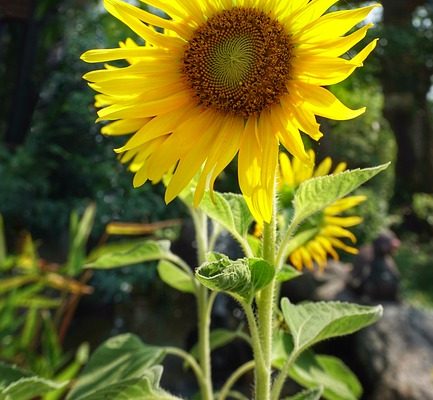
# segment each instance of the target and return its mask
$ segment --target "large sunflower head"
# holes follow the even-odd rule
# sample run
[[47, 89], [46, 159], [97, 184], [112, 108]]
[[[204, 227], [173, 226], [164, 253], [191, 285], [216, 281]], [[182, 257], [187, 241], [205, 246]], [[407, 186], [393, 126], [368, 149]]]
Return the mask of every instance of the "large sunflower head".
[[357, 117], [364, 109], [352, 110], [343, 105], [333, 94], [323, 87], [343, 81], [362, 63], [375, 46], [377, 41], [372, 41], [352, 58], [347, 56], [349, 50], [364, 38], [371, 25], [365, 25], [346, 35], [348, 31], [364, 20], [375, 5], [349, 10], [324, 13], [339, 0], [147, 0], [143, 2], [164, 12], [168, 17], [164, 18], [119, 0], [104, 0], [105, 8], [143, 39], [145, 44], [138, 46], [129, 39], [118, 48], [91, 50], [83, 54], [82, 59], [88, 62], [109, 62], [127, 59], [128, 66], [116, 68], [107, 63], [104, 69], [90, 72], [84, 76], [100, 95], [96, 104], [102, 107], [98, 112], [99, 120], [113, 121], [103, 128], [103, 133], [115, 135], [131, 134], [130, 139], [117, 152], [122, 154], [122, 161], [132, 163], [131, 170], [135, 173], [134, 186], [139, 186], [148, 180], [157, 182], [169, 171], [173, 171], [166, 190], [166, 202], [171, 201], [197, 174], [198, 182], [195, 194], [195, 204], [199, 203], [206, 188], [212, 189], [215, 179], [238, 153], [238, 177], [241, 190], [255, 218], [260, 221], [269, 221], [272, 213], [272, 197], [280, 143], [296, 158], [305, 163], [311, 162], [301, 139], [301, 131], [317, 141], [322, 135], [316, 116], [342, 120]]
[[[337, 260], [339, 256], [337, 250], [342, 250], [351, 254], [357, 254], [358, 250], [352, 245], [356, 242], [356, 238], [349, 228], [362, 222], [362, 218], [354, 215], [344, 216], [344, 212], [349, 210], [366, 200], [365, 196], [358, 195], [345, 197], [334, 202], [318, 213], [311, 217], [303, 226], [299, 233], [304, 238], [303, 243], [292, 251], [289, 257], [291, 263], [300, 270], [304, 267], [312, 269], [315, 262], [321, 270], [326, 266], [328, 255]], [[286, 154], [280, 153], [280, 173], [279, 190], [283, 204], [291, 201], [298, 186], [305, 180], [315, 177], [338, 173], [346, 170], [346, 163], [340, 163], [332, 170], [332, 161], [330, 157], [325, 158], [317, 167], [305, 166], [295, 159], [291, 160]], [[314, 153], [309, 151], [310, 156], [314, 159]]]

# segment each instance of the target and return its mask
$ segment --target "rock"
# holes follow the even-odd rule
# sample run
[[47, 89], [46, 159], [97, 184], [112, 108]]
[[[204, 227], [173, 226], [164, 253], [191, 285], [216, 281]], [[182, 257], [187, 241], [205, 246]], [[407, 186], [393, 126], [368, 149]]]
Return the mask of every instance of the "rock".
[[399, 301], [400, 295], [400, 275], [396, 264], [393, 258], [394, 253], [400, 247], [400, 241], [392, 231], [387, 230], [381, 233], [372, 243], [363, 246], [353, 261], [353, 266], [348, 285], [353, 292], [365, 303], [373, 303], [387, 301]]
[[418, 309], [405, 305], [390, 305], [385, 305], [383, 318], [370, 327], [358, 333], [355, 338], [357, 357], [363, 371], [366, 375], [364, 384], [366, 391], [366, 399], [373, 400], [433, 400], [433, 311]]

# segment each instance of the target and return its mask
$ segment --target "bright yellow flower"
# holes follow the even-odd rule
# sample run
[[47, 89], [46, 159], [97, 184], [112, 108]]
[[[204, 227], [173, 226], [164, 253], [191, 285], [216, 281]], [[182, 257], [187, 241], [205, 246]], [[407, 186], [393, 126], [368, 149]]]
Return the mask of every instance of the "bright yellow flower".
[[[340, 216], [343, 212], [356, 206], [365, 200], [366, 196], [350, 196], [338, 200], [328, 206], [320, 213], [312, 217], [312, 221], [303, 229], [311, 231], [311, 237], [302, 245], [294, 250], [289, 256], [290, 262], [297, 268], [301, 270], [304, 266], [312, 270], [314, 261], [322, 270], [325, 266], [329, 255], [335, 259], [339, 258], [336, 249], [340, 249], [352, 254], [356, 254], [359, 250], [347, 244], [342, 239], [347, 239], [354, 243], [357, 241], [351, 230], [345, 229], [362, 223], [362, 218], [355, 216]], [[280, 180], [279, 184], [281, 193], [288, 192], [292, 194], [302, 182], [313, 177], [328, 175], [332, 167], [332, 161], [330, 157], [325, 158], [316, 168], [303, 165], [296, 158], [291, 160], [286, 154], [280, 153]], [[344, 171], [346, 168], [346, 163], [340, 163], [333, 169], [332, 175]], [[314, 159], [314, 152], [309, 151], [309, 155]]]
[[269, 221], [272, 213], [272, 193], [280, 143], [300, 161], [310, 162], [301, 138], [301, 130], [316, 141], [322, 136], [315, 116], [342, 120], [354, 118], [364, 112], [364, 108], [352, 110], [343, 105], [333, 94], [323, 87], [343, 81], [363, 62], [376, 45], [375, 39], [350, 59], [346, 53], [364, 37], [371, 24], [364, 26], [345, 36], [353, 27], [362, 22], [376, 5], [324, 14], [337, 0], [140, 0], [165, 12], [170, 18], [164, 18], [119, 0], [104, 0], [106, 9], [129, 27], [145, 41], [145, 46], [138, 46], [129, 40], [119, 48], [91, 50], [81, 55], [84, 61], [94, 63], [127, 60], [129, 66], [118, 68], [108, 65], [104, 68], [84, 75], [92, 88], [101, 94], [97, 100], [99, 120], [115, 121], [103, 128], [103, 133], [111, 135], [133, 134], [116, 152], [123, 154], [122, 161], [131, 161], [135, 187], [149, 180], [158, 183], [168, 170], [173, 172], [164, 197], [168, 203], [198, 174], [195, 203], [199, 203], [206, 188], [212, 189], [215, 179], [238, 153], [238, 177], [241, 190], [257, 220]]

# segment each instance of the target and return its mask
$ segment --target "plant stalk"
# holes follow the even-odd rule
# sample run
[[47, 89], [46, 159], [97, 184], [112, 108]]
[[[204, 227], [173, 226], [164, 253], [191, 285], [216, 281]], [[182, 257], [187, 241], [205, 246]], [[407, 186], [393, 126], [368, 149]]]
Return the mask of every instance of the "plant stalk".
[[[210, 322], [211, 324], [209, 301], [209, 292], [207, 288], [199, 284], [197, 290], [198, 335], [198, 340], [199, 362], [205, 383], [201, 387], [201, 398], [204, 400], [213, 400], [213, 392], [211, 370], [210, 345]], [[207, 219], [206, 215], [198, 210], [191, 210], [191, 213], [195, 227], [197, 248], [198, 265], [201, 265], [206, 259], [206, 254], [208, 250], [208, 242]]]
[[[274, 277], [270, 284], [261, 290], [257, 297], [258, 319], [258, 324], [264, 367], [259, 369], [256, 363], [255, 400], [270, 400], [271, 391], [272, 355], [272, 346], [274, 311], [274, 296], [276, 279]], [[265, 223], [263, 233], [263, 259], [273, 266], [275, 266], [276, 230], [276, 218], [277, 208], [275, 180], [274, 179], [273, 198], [273, 208], [272, 217], [270, 223]]]

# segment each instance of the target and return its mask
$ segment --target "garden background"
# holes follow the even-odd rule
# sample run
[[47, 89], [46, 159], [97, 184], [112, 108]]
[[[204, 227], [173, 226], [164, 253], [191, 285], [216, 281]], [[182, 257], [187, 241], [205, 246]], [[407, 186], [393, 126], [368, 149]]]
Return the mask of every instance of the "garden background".
[[[0, 221], [5, 233], [5, 245], [0, 250], [0, 360], [11, 362], [52, 377], [68, 363], [83, 342], [89, 342], [92, 349], [103, 340], [118, 333], [134, 331], [151, 343], [187, 345], [194, 322], [188, 311], [189, 301], [159, 281], [154, 265], [144, 264], [111, 271], [83, 271], [86, 256], [102, 244], [125, 238], [106, 229], [114, 222], [131, 223], [142, 234], [171, 239], [188, 234], [186, 213], [179, 201], [164, 205], [162, 186], [147, 184], [138, 189], [132, 189], [132, 176], [118, 161], [112, 150], [115, 139], [103, 137], [94, 121], [93, 93], [81, 78], [91, 67], [80, 61], [79, 56], [88, 49], [117, 46], [119, 41], [131, 35], [130, 31], [106, 12], [97, 0], [0, 0]], [[405, 303], [428, 309], [433, 307], [433, 3], [428, 0], [382, 0], [383, 8], [372, 16], [377, 25], [369, 34], [380, 39], [378, 48], [361, 69], [349, 79], [332, 89], [351, 108], [367, 106], [367, 112], [356, 120], [344, 122], [321, 121], [327, 134], [315, 149], [319, 160], [330, 155], [335, 162], [347, 161], [349, 168], [366, 167], [392, 161], [391, 167], [359, 192], [369, 197], [359, 208], [365, 222], [357, 228], [358, 246], [368, 244], [385, 228], [393, 229], [402, 242], [394, 258], [401, 274], [402, 297]], [[216, 183], [219, 191], [237, 191], [236, 168], [231, 166]], [[345, 8], [366, 3], [361, 1], [341, 1], [340, 6]], [[178, 240], [177, 247], [187, 257], [185, 244]], [[34, 275], [36, 269], [40, 281], [28, 280], [29, 271]], [[10, 278], [19, 278], [11, 291]], [[171, 319], [168, 328], [161, 315]], [[346, 255], [342, 261], [353, 261]]]

